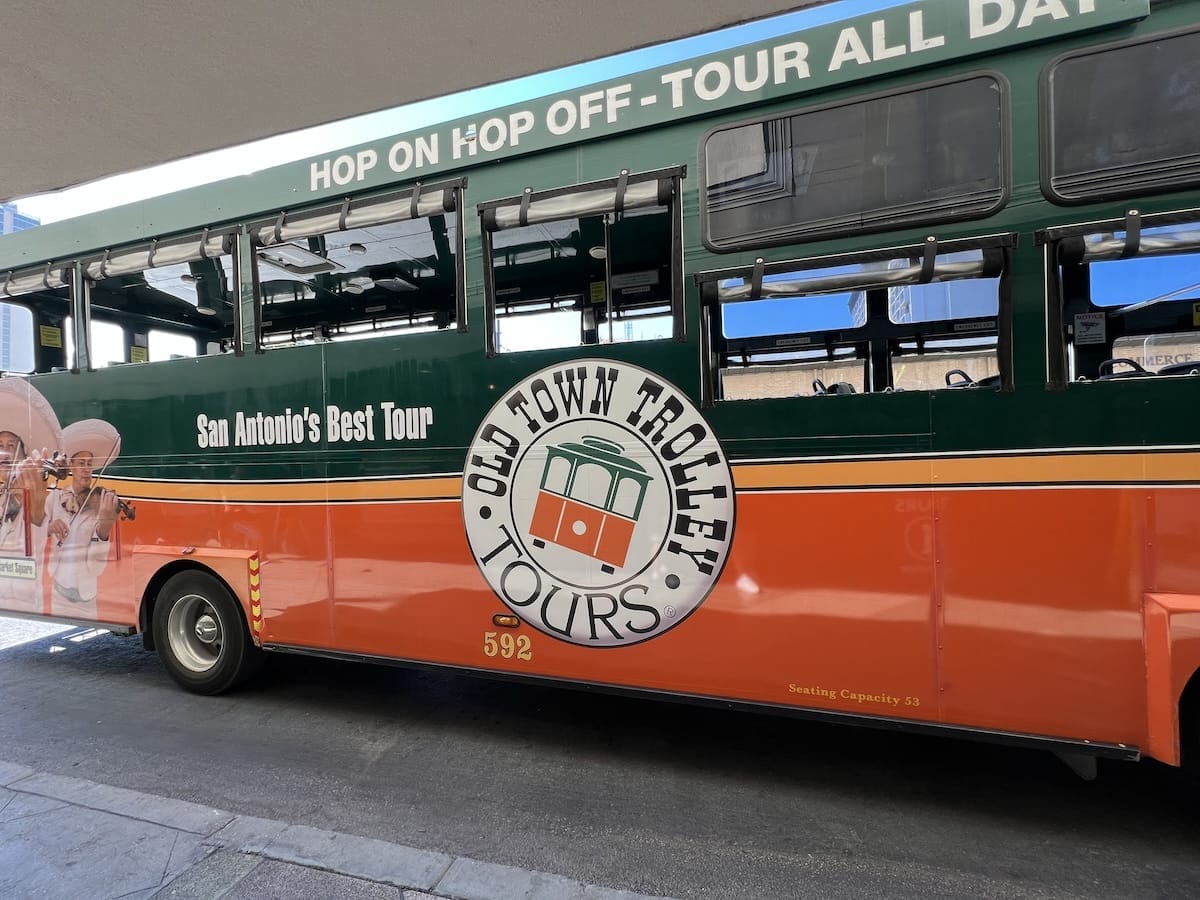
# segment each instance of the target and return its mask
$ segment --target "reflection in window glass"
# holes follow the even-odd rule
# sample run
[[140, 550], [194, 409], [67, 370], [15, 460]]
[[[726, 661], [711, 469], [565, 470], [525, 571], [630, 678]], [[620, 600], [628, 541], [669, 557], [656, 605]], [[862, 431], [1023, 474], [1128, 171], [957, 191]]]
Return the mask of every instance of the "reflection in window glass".
[[[1200, 295], [1200, 253], [1181, 253], [1183, 254], [1101, 261], [1090, 263], [1092, 284], [1091, 303], [1098, 307], [1111, 307], [1163, 301]], [[1175, 228], [1146, 229], [1142, 235], [1168, 234], [1179, 230]], [[1124, 233], [1118, 233], [1112, 237], [1123, 239]]]
[[1191, 363], [1200, 371], [1200, 331], [1190, 332], [1127, 336], [1114, 340], [1113, 357], [1131, 360], [1148, 371], [1157, 373], [1169, 366], [1177, 374], [1189, 374], [1193, 371]]
[[888, 289], [888, 313], [890, 321], [898, 323], [942, 322], [999, 315], [999, 277], [993, 277], [901, 286]]
[[966, 81], [923, 88], [715, 132], [704, 146], [706, 177], [703, 200], [708, 241], [721, 248], [766, 246], [826, 234], [879, 231], [901, 223], [934, 222], [986, 215], [995, 209], [1004, 196], [1003, 100], [998, 82], [981, 76]]
[[1058, 62], [1049, 75], [1049, 96], [1052, 142], [1050, 181], [1055, 191], [1064, 198], [1105, 197], [1159, 192], [1184, 184], [1196, 184], [1200, 150], [1197, 140], [1197, 123], [1200, 119], [1200, 31], [1090, 52]]
[[861, 302], [861, 292], [846, 292], [837, 294], [750, 301], [727, 304], [722, 307], [722, 332], [728, 338], [813, 332], [858, 327], [866, 322], [865, 304]]

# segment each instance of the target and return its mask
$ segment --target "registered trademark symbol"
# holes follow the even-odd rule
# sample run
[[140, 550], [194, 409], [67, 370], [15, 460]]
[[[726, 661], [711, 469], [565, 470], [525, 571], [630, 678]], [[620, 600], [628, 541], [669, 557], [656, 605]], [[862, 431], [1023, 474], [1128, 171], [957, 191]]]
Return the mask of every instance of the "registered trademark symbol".
[[664, 607], [664, 615], [669, 618], [673, 618], [676, 614], [676, 610], [674, 606], [668, 605]]

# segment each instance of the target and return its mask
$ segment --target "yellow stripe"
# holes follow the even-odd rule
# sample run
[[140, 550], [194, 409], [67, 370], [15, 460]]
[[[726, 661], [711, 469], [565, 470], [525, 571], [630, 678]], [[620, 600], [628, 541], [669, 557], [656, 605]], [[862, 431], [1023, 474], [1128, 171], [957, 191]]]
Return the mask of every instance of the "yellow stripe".
[[[800, 461], [733, 465], [735, 485], [738, 490], [767, 490], [912, 486], [916, 487], [1038, 485], [1050, 486], [1099, 483], [1133, 484], [1171, 482], [1200, 482], [1200, 452], [1179, 451], [1155, 453], [1098, 453], [894, 459]], [[461, 499], [461, 478], [441, 476], [364, 482], [288, 482], [255, 484], [234, 482], [139, 482], [106, 478], [106, 487], [132, 498], [225, 503], [344, 502]]]
[[461, 493], [461, 480], [457, 477], [437, 477], [369, 482], [285, 482], [261, 484], [232, 482], [146, 482], [106, 478], [103, 485], [124, 497], [152, 499], [233, 503], [246, 502], [331, 502], [458, 499]]
[[1039, 486], [1102, 483], [1200, 482], [1200, 452], [1166, 452], [1147, 454], [1133, 453], [1123, 454], [1113, 453], [1007, 456], [967, 458], [932, 458], [905, 460], [869, 460], [801, 462], [735, 466], [735, 486], [742, 490], [907, 486], [940, 487], [963, 485], [999, 486], [1018, 484]]

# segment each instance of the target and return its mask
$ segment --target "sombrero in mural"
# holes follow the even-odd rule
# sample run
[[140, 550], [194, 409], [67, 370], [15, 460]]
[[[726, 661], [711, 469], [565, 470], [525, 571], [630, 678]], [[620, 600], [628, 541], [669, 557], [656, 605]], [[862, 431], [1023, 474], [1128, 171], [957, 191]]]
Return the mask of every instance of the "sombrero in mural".
[[98, 419], [86, 419], [68, 425], [63, 431], [63, 439], [62, 448], [69, 459], [82, 452], [89, 452], [92, 456], [94, 470], [98, 472], [108, 466], [119, 456], [121, 439], [115, 427], [106, 421]]
[[0, 432], [8, 431], [20, 438], [27, 455], [34, 450], [46, 450], [53, 453], [62, 446], [62, 430], [57, 416], [45, 397], [23, 378], [12, 376], [0, 377]]

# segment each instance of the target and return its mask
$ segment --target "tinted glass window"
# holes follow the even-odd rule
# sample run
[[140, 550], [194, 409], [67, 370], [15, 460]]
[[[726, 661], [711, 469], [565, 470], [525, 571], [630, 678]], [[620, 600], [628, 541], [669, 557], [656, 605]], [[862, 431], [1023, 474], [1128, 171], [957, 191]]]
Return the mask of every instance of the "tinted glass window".
[[705, 143], [706, 184], [704, 201], [708, 239], [716, 248], [752, 247], [838, 233], [878, 231], [904, 223], [925, 223], [984, 215], [994, 210], [1004, 196], [1003, 100], [1000, 85], [992, 78], [980, 77], [963, 82], [934, 86], [715, 132]]
[[1051, 141], [1049, 184], [1055, 195], [1067, 199], [1140, 194], [1200, 182], [1200, 31], [1074, 57], [1058, 63], [1048, 74]]

